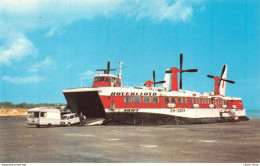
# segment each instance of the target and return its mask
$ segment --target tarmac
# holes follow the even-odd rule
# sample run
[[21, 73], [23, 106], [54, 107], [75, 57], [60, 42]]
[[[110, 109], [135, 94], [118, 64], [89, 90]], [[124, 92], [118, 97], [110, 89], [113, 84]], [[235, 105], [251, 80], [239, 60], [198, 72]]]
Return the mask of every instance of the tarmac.
[[138, 126], [93, 126], [49, 127], [45, 127], [39, 128], [27, 126], [25, 118], [0, 118], [0, 163], [260, 163], [260, 119], [250, 119], [250, 121], [207, 124], [185, 125]]

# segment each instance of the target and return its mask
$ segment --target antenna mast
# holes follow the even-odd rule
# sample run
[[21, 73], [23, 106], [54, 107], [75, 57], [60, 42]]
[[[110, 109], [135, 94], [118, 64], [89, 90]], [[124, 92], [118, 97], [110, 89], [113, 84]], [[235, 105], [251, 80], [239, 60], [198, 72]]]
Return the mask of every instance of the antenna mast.
[[120, 65], [119, 70], [119, 77], [121, 80], [122, 76], [122, 66], [123, 62], [119, 62]]

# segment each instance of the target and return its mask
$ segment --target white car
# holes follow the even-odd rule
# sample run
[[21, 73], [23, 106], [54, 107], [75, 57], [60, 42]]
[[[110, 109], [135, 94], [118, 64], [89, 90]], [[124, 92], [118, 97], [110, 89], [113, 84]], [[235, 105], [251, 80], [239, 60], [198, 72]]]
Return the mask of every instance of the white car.
[[69, 113], [71, 114], [66, 114], [61, 116], [61, 120], [60, 125], [66, 126], [70, 126], [71, 125], [80, 123], [80, 120], [78, 115], [73, 113]]

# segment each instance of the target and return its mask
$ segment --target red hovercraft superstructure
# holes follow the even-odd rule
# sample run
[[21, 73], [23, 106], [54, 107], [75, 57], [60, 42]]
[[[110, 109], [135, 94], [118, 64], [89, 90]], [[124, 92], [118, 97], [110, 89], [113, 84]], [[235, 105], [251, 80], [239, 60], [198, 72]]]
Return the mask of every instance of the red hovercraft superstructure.
[[[201, 93], [183, 90], [178, 90], [182, 88], [182, 73], [187, 72], [198, 72], [198, 69], [182, 70], [183, 58], [182, 52], [180, 55], [180, 69], [173, 67], [165, 71], [165, 77], [163, 81], [155, 82], [155, 71], [153, 71], [153, 81], [147, 81], [143, 84], [147, 86], [137, 87], [130, 87], [122, 86], [121, 80], [122, 78], [121, 70], [122, 66], [122, 62], [120, 62], [119, 76], [111, 75], [110, 72], [116, 69], [110, 69], [110, 63], [107, 64], [107, 69], [99, 69], [96, 71], [104, 71], [104, 74], [98, 74], [94, 77], [92, 87], [88, 87], [69, 89], [62, 91], [72, 112], [79, 114], [81, 111], [87, 118], [103, 118], [104, 120], [103, 124], [114, 124], [137, 125], [170, 125], [208, 123], [213, 123], [250, 120], [246, 116], [246, 112], [243, 106], [241, 98], [231, 97], [225, 96], [226, 82], [234, 84], [236, 82], [227, 79], [227, 65], [224, 65], [222, 70], [221, 77], [209, 75], [207, 76], [215, 79], [215, 92], [205, 92]], [[178, 73], [180, 73], [179, 89], [178, 87]], [[163, 84], [162, 87], [156, 87], [155, 84]], [[171, 89], [169, 89], [170, 85], [171, 80]]]

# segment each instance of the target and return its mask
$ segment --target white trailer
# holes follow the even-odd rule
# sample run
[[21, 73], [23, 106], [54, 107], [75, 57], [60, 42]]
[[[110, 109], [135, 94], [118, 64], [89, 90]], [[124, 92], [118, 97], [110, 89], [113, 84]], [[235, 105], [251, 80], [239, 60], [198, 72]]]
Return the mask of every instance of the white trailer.
[[29, 125], [35, 125], [36, 127], [45, 126], [49, 127], [52, 126], [60, 126], [61, 114], [59, 109], [43, 107], [37, 107], [28, 110], [27, 123]]

